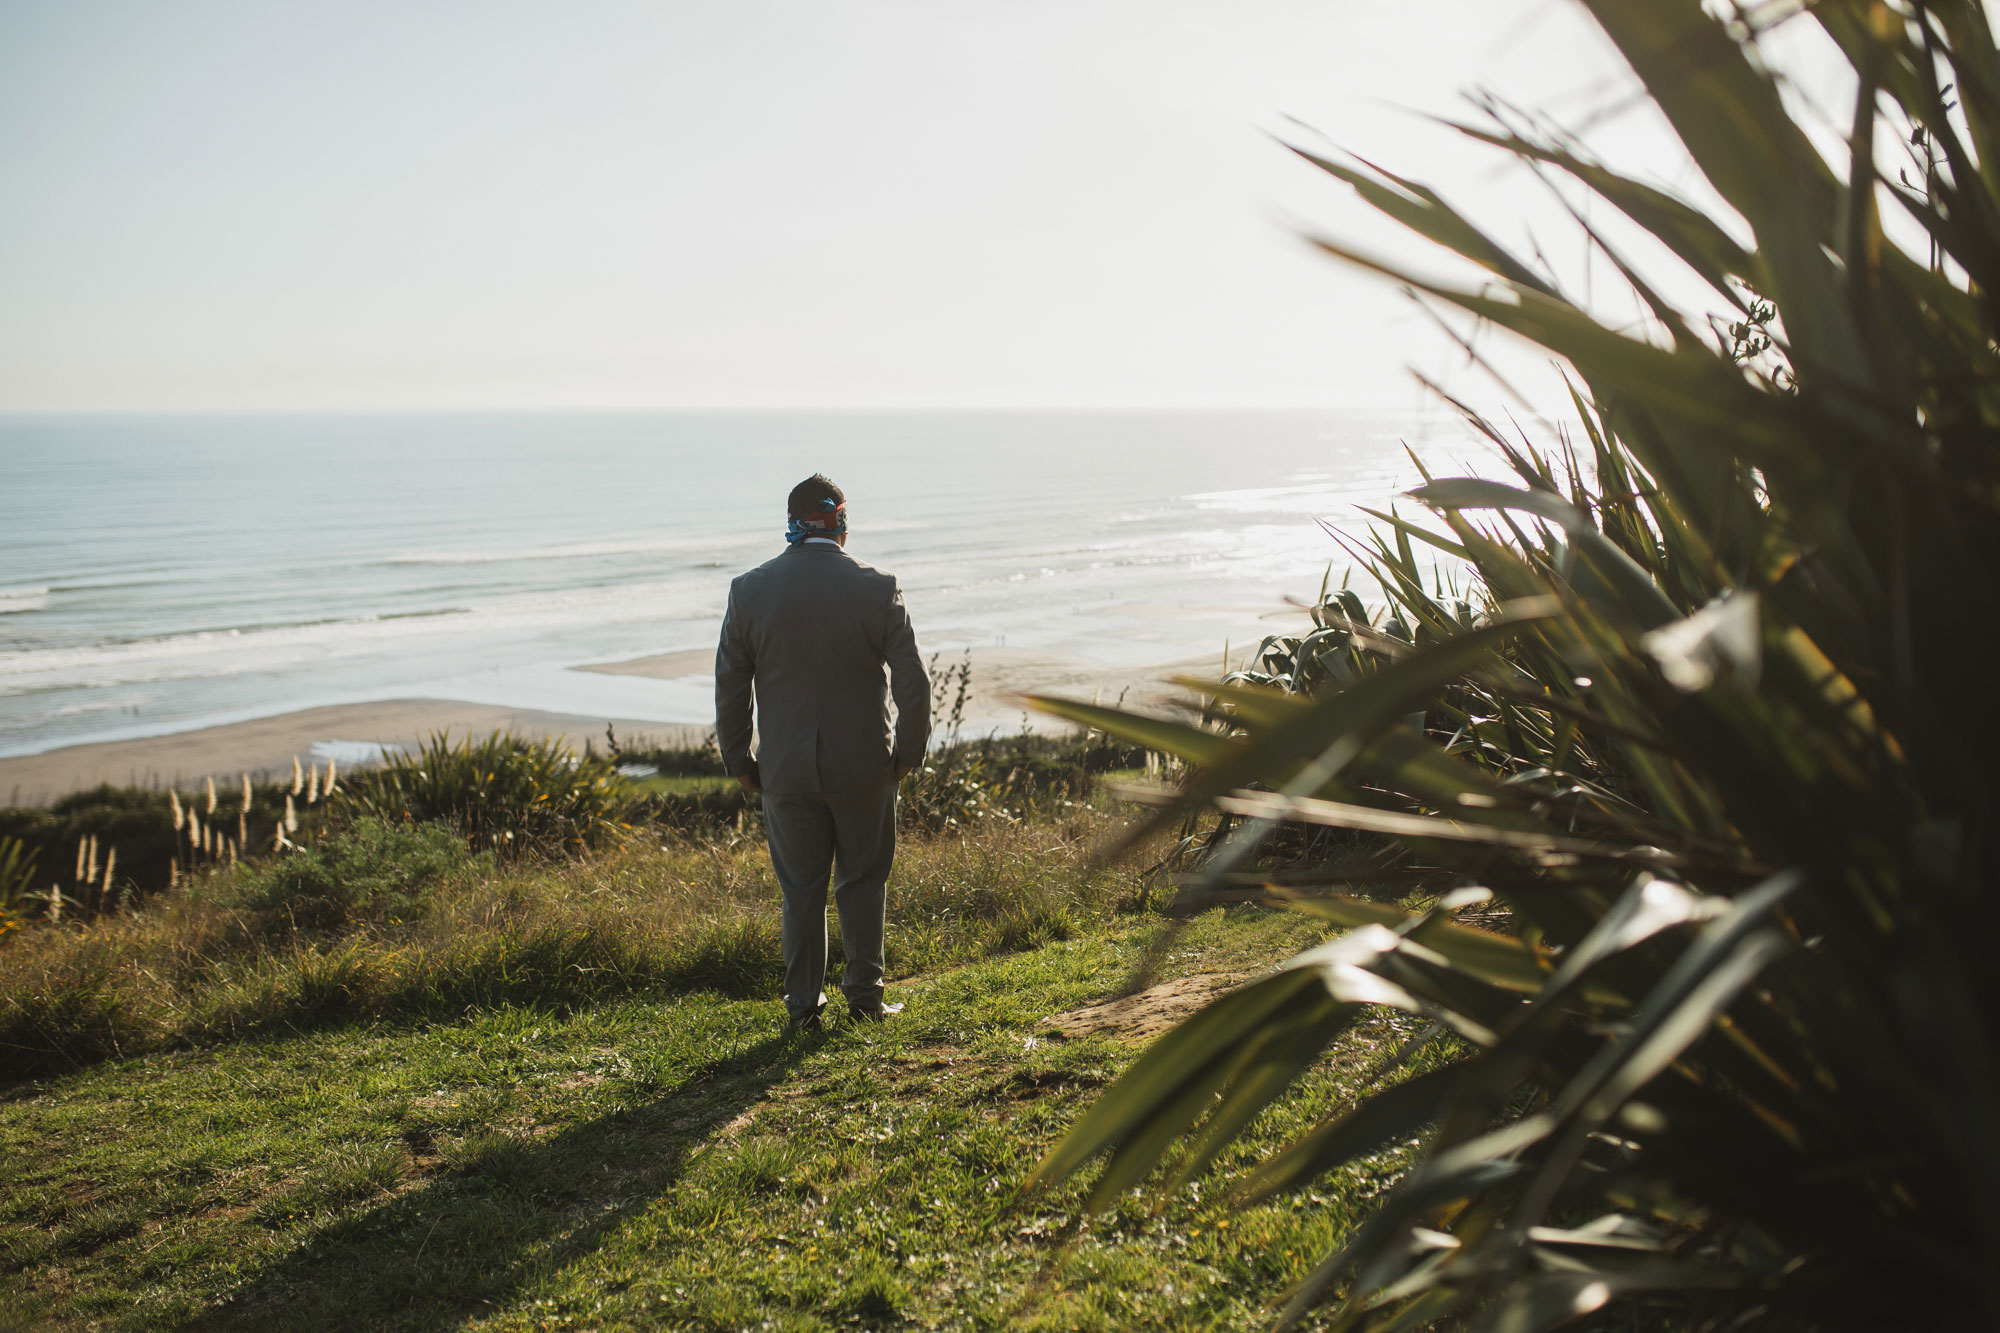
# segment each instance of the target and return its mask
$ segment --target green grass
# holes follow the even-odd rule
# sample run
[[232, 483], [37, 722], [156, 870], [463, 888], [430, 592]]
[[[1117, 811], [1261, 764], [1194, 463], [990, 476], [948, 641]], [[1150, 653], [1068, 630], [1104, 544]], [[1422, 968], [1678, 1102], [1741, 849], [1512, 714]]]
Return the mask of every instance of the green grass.
[[[1088, 1328], [1249, 1326], [1268, 1316], [1263, 1301], [1337, 1240], [1392, 1164], [1350, 1168], [1293, 1202], [1235, 1211], [1214, 1178], [1154, 1209], [1138, 1199], [1077, 1226], [1080, 1186], [1023, 1200], [1016, 1186], [1090, 1096], [1136, 1053], [1114, 1039], [1060, 1040], [1037, 1020], [1116, 992], [1164, 924], [1127, 916], [1064, 940], [892, 986], [910, 1008], [896, 1023], [786, 1038], [779, 1002], [696, 995], [624, 1000], [570, 1011], [502, 1006], [435, 1027], [384, 1023], [152, 1054], [13, 1089], [0, 1114], [0, 1266], [16, 1323], [60, 1328]], [[1310, 941], [1314, 926], [1293, 915], [1244, 908], [1212, 912], [1173, 938], [1159, 975], [1245, 968]], [[1385, 1019], [1345, 1040], [1223, 1163], [1231, 1170], [1325, 1114], [1409, 1021]]]
[[[507, 862], [449, 851], [431, 828], [363, 824], [276, 861], [218, 873], [100, 921], [19, 931], [0, 951], [0, 1079], [73, 1070], [108, 1056], [239, 1039], [258, 1032], [327, 1028], [373, 1021], [449, 1021], [469, 1011], [512, 1004], [564, 1010], [634, 996], [709, 991], [739, 997], [775, 995], [782, 971], [776, 883], [758, 830], [703, 840], [636, 836], [602, 854], [557, 863]], [[891, 976], [925, 973], [1067, 937], [1144, 891], [1137, 868], [1093, 866], [1090, 853], [1118, 824], [1110, 808], [1077, 807], [1024, 824], [990, 819], [963, 833], [903, 839], [890, 906]]]
[[738, 785], [735, 779], [724, 776], [700, 775], [674, 775], [661, 773], [646, 777], [626, 780], [627, 790], [635, 795], [684, 795], [725, 792]]

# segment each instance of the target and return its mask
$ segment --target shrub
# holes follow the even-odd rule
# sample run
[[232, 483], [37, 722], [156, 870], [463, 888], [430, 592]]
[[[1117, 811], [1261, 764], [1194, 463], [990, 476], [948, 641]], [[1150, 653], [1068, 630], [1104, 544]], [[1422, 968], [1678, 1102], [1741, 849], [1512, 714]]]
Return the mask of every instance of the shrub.
[[[641, 765], [653, 768], [661, 775], [684, 777], [723, 777], [726, 772], [717, 740], [711, 731], [699, 745], [670, 744], [660, 738], [641, 735], [620, 740], [611, 724], [606, 725], [606, 745], [609, 758], [617, 766]], [[586, 758], [594, 755], [594, 747], [586, 745]]]
[[[166, 885], [175, 850], [175, 837], [167, 813], [165, 792], [105, 785], [64, 797], [50, 807], [0, 810], [0, 836], [12, 836], [33, 857], [43, 892], [28, 900], [37, 912], [46, 911], [46, 890], [53, 885], [64, 895], [64, 909], [73, 914], [88, 914], [136, 888], [149, 892]], [[78, 874], [79, 846], [93, 843], [96, 854], [91, 874]], [[103, 871], [114, 850], [113, 882], [106, 884]]]
[[0, 810], [0, 837], [17, 837], [36, 860], [41, 890], [28, 899], [37, 914], [49, 914], [51, 889], [61, 894], [61, 914], [75, 919], [128, 907], [168, 888], [177, 875], [226, 864], [272, 846], [290, 808], [295, 825], [293, 838], [307, 837], [321, 824], [326, 800], [310, 805], [303, 785], [295, 795], [291, 782], [251, 782], [247, 777], [214, 785], [216, 809], [208, 810], [208, 785], [188, 791], [103, 785], [67, 796], [49, 806]]
[[1081, 799], [1090, 789], [1095, 776], [1115, 770], [1145, 765], [1149, 751], [1085, 732], [1064, 736], [1047, 736], [1028, 733], [967, 739], [962, 736], [963, 717], [970, 697], [970, 651], [958, 665], [940, 671], [935, 655], [930, 663], [934, 748], [900, 792], [899, 823], [923, 834], [965, 829], [983, 820], [1018, 821], [1048, 802]]
[[387, 820], [443, 823], [457, 829], [470, 846], [509, 857], [570, 855], [616, 839], [624, 833], [627, 796], [624, 783], [609, 760], [590, 756], [579, 758], [557, 739], [534, 741], [497, 731], [482, 741], [451, 739], [447, 733], [434, 733], [415, 753], [390, 755], [381, 766], [350, 776], [336, 799], [336, 809]]
[[394, 823], [366, 817], [297, 850], [262, 863], [242, 865], [233, 876], [217, 880], [214, 893], [224, 904], [273, 918], [282, 918], [303, 930], [327, 930], [360, 921], [382, 922], [422, 915], [429, 897], [443, 884], [466, 875], [490, 873], [494, 859], [491, 853], [470, 854], [458, 830], [436, 823]]

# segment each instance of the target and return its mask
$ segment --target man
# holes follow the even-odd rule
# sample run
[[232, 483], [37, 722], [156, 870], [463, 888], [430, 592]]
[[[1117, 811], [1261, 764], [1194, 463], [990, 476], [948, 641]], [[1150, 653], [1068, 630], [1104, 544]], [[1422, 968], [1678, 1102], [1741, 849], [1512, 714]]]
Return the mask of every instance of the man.
[[[922, 762], [929, 733], [929, 683], [896, 578], [846, 554], [847, 526], [844, 492], [817, 473], [791, 490], [785, 553], [732, 581], [716, 659], [717, 736], [727, 772], [762, 799], [768, 846], [781, 889], [786, 1002], [794, 1027], [818, 1027], [827, 959], [826, 891], [831, 873], [845, 957], [842, 987], [852, 1018], [878, 1021], [902, 1007], [883, 1003], [886, 882], [893, 861], [897, 783]], [[758, 748], [752, 756], [753, 694]], [[892, 694], [896, 711], [892, 731], [888, 703]]]

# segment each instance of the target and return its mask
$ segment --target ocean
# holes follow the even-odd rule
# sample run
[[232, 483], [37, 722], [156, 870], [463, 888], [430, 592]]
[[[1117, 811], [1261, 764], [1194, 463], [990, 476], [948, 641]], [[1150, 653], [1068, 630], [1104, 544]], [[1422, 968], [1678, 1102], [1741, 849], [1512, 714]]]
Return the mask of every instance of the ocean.
[[1382, 412], [852, 413], [20, 416], [0, 418], [0, 756], [174, 731], [337, 703], [426, 697], [669, 723], [709, 721], [709, 683], [578, 672], [577, 666], [713, 645], [730, 577], [782, 550], [783, 500], [793, 482], [821, 470], [848, 492], [852, 554], [899, 574], [924, 650], [952, 655], [972, 644], [1132, 667], [1242, 645], [1268, 631], [1285, 595], [1310, 596], [1331, 560], [1337, 581], [1348, 560], [1316, 520], [1364, 530], [1356, 505], [1381, 506], [1417, 480], [1402, 443], [1446, 460], [1476, 452], [1453, 420]]

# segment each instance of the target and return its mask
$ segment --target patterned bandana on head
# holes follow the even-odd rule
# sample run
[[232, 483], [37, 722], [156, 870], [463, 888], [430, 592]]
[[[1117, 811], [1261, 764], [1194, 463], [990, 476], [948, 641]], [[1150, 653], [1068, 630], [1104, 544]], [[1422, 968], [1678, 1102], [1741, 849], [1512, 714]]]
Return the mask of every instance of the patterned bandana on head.
[[806, 518], [788, 517], [785, 539], [788, 544], [795, 545], [814, 537], [832, 539], [847, 532], [846, 506], [828, 497], [820, 501], [823, 514]]

